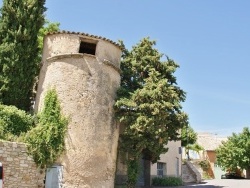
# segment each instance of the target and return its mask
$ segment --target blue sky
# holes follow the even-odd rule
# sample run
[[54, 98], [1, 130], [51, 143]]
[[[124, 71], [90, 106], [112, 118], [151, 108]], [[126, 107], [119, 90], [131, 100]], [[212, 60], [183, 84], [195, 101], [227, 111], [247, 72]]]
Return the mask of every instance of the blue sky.
[[187, 96], [186, 101], [183, 105], [183, 109], [189, 116], [190, 125], [197, 131], [209, 131], [212, 133], [220, 135], [231, 135], [232, 132], [240, 132], [245, 125], [249, 127], [250, 123], [250, 64], [249, 60], [250, 38], [250, 0], [205, 0], [201, 1], [197, 0], [131, 0], [98, 0], [92, 1], [74, 0], [47, 0], [46, 5], [48, 9], [46, 13], [47, 17], [50, 21], [61, 23], [60, 29], [64, 30], [84, 32], [109, 38], [114, 41], [123, 40], [127, 48], [129, 49], [143, 38], [148, 36], [157, 41], [157, 47], [160, 52], [164, 53], [177, 62], [180, 66], [176, 73], [178, 85], [187, 92]]

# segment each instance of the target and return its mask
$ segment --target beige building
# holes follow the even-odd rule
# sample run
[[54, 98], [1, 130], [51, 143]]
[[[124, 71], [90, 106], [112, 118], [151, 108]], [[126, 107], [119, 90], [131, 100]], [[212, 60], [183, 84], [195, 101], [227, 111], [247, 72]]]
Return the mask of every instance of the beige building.
[[[154, 164], [148, 161], [141, 159], [140, 164], [140, 174], [138, 178], [137, 185], [140, 186], [148, 186], [152, 184], [152, 179], [155, 177], [164, 177], [169, 176], [180, 177], [182, 168], [181, 169], [182, 164], [181, 153], [181, 141], [170, 141], [166, 147], [169, 147], [168, 152], [165, 153], [160, 155], [160, 160], [159, 160], [155, 163]], [[124, 154], [120, 154], [118, 158], [117, 164], [116, 179], [116, 184], [118, 185], [125, 184], [126, 180], [126, 173], [127, 175], [126, 165], [125, 160], [126, 162], [126, 155]]]
[[160, 160], [156, 163], [151, 165], [151, 178], [157, 176], [173, 176], [177, 177], [181, 176], [181, 166], [182, 162], [181, 155], [181, 141], [175, 141], [177, 142], [172, 141], [168, 143], [167, 147], [169, 148], [167, 153], [163, 154], [160, 156]]
[[222, 143], [222, 141], [226, 141], [228, 139], [225, 137], [221, 137], [215, 134], [207, 133], [198, 133], [197, 139], [197, 143], [200, 145], [204, 148], [204, 151], [200, 152], [202, 153], [201, 158], [203, 160], [207, 159], [210, 163], [211, 169], [210, 168], [208, 172], [210, 176], [210, 177], [218, 179], [222, 178], [221, 177], [221, 175], [225, 173], [216, 163], [216, 150]]
[[[210, 164], [210, 167], [207, 172], [210, 177], [213, 178], [220, 179], [222, 174], [226, 173], [217, 165], [216, 160], [216, 150], [222, 143], [222, 141], [226, 141], [227, 139], [226, 137], [222, 137], [208, 132], [203, 132], [205, 133], [198, 133], [197, 138], [197, 143], [205, 149], [199, 152], [198, 152], [190, 150], [189, 153], [190, 159], [193, 161], [197, 161], [208, 160]], [[185, 152], [185, 148], [182, 149], [184, 149], [183, 154], [183, 159], [186, 159], [187, 157]]]

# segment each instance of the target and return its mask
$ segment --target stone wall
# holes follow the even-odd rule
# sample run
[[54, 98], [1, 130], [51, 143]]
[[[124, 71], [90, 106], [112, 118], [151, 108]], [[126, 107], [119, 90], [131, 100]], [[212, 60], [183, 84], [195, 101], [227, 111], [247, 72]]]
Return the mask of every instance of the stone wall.
[[[113, 107], [116, 95], [116, 91], [120, 85], [120, 65], [121, 49], [117, 46], [107, 40], [103, 40], [98, 37], [90, 37], [83, 34], [63, 33], [47, 35], [44, 40], [43, 59], [43, 64], [40, 74], [35, 106], [36, 111], [40, 111], [43, 108], [44, 98], [48, 90], [52, 88], [56, 89], [63, 113], [69, 120], [68, 128], [65, 140], [66, 150], [65, 154], [57, 162], [63, 166], [63, 186], [69, 188], [81, 187], [88, 188], [93, 187], [102, 188], [112, 188], [114, 185], [114, 178], [116, 165], [117, 149], [119, 133], [119, 128], [114, 119], [114, 112]], [[96, 50], [94, 55], [89, 53], [80, 53], [80, 46], [83, 41], [87, 41], [92, 44], [96, 44]]]
[[198, 169], [196, 169], [195, 165], [189, 161], [185, 161], [187, 162], [182, 166], [182, 178], [183, 182], [187, 183], [192, 182], [200, 183], [202, 179], [201, 178], [201, 174]]
[[43, 171], [39, 170], [33, 160], [32, 157], [27, 154], [27, 149], [25, 144], [21, 143], [2, 141], [0, 141], [0, 161], [3, 165], [4, 171], [4, 188], [34, 188], [43, 187], [44, 183], [43, 182], [44, 176]]

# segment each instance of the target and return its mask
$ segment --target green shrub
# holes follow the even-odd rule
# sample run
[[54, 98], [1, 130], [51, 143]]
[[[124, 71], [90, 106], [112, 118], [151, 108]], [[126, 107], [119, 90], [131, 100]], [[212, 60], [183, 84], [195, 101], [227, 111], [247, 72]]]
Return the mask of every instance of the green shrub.
[[127, 163], [127, 176], [128, 174], [127, 186], [128, 188], [132, 188], [135, 187], [137, 180], [139, 172], [139, 164], [138, 159], [133, 159], [135, 160], [128, 160]]
[[9, 106], [0, 104], [0, 139], [11, 141], [17, 140], [16, 139], [17, 137], [21, 135], [21, 133], [25, 133], [34, 127], [34, 117], [26, 113], [25, 111], [21, 110], [20, 110], [14, 106]]
[[64, 140], [67, 128], [68, 122], [67, 118], [66, 118], [61, 114], [61, 110], [58, 98], [57, 97], [56, 89], [52, 89], [46, 94], [45, 98], [44, 107], [40, 114], [38, 114], [38, 125], [26, 134], [24, 138], [25, 142], [28, 143], [28, 147], [29, 151], [32, 155], [34, 160], [38, 166], [43, 167], [49, 166], [55, 162], [58, 157], [62, 154], [65, 149], [65, 145]]
[[156, 177], [152, 179], [152, 185], [155, 186], [179, 186], [183, 185], [182, 179], [179, 177]]
[[200, 161], [199, 164], [203, 170], [203, 171], [207, 171], [210, 167], [210, 162], [207, 160], [202, 160], [204, 161]]

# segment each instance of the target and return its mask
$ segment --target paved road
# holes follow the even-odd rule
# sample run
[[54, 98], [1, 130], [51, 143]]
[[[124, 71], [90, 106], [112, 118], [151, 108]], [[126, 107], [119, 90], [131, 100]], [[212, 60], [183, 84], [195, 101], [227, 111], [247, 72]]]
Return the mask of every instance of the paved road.
[[[250, 180], [242, 179], [216, 179], [212, 180], [205, 180], [200, 184], [192, 184], [184, 186], [180, 186], [179, 188], [250, 188]], [[176, 186], [175, 188], [177, 188]]]
[[190, 184], [182, 186], [168, 187], [170, 186], [164, 187], [148, 187], [151, 188], [250, 188], [250, 179], [214, 179], [212, 180], [204, 180], [202, 183], [198, 184]]

